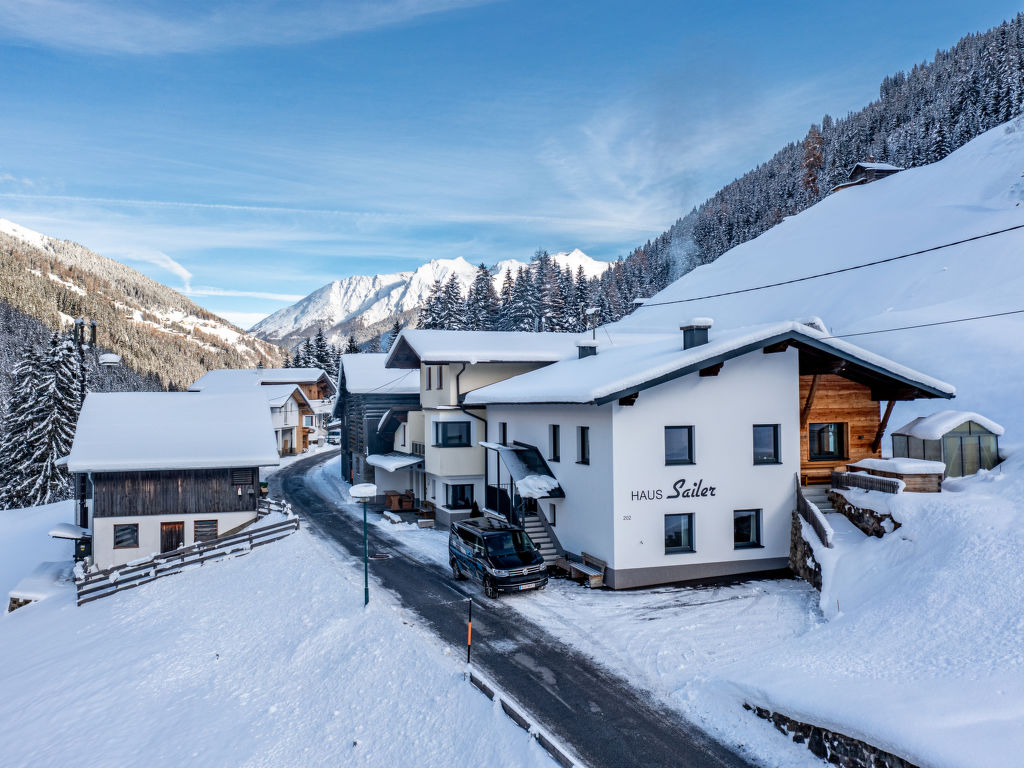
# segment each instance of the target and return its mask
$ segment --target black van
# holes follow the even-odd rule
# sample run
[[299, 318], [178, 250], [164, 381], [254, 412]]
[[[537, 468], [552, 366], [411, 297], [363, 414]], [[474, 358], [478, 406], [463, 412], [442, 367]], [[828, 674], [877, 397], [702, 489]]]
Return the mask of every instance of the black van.
[[496, 598], [499, 592], [505, 592], [544, 588], [548, 582], [547, 569], [542, 556], [523, 529], [493, 517], [475, 517], [452, 523], [450, 531], [449, 546], [450, 564], [454, 579], [461, 580], [471, 576], [481, 581], [487, 598]]

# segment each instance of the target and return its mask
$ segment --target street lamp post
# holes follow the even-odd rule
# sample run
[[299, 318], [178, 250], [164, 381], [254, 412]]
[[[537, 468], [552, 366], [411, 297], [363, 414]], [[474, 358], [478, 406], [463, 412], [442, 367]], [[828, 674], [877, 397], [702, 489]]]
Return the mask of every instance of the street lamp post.
[[367, 524], [367, 504], [369, 499], [375, 498], [377, 494], [377, 490], [375, 485], [370, 483], [364, 483], [353, 486], [350, 490], [351, 497], [362, 501], [363, 511], [364, 579], [364, 607], [368, 605], [369, 599], [368, 574], [368, 547]]

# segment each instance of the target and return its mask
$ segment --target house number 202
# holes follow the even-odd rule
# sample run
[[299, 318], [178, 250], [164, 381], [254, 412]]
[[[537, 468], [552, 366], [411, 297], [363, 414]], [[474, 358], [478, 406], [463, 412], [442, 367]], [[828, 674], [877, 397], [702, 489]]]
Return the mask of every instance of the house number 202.
[[622, 518], [623, 521], [630, 521], [631, 519], [631, 515], [623, 515]]

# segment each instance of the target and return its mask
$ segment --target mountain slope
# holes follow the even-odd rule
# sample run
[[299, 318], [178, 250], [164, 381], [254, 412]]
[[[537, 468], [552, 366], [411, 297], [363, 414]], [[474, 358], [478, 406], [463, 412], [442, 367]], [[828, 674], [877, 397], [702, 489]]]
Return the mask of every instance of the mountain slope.
[[[378, 324], [388, 326], [397, 316], [407, 323], [425, 302], [436, 278], [446, 281], [455, 273], [465, 295], [475, 276], [477, 267], [460, 257], [455, 259], [432, 260], [413, 271], [369, 276], [353, 276], [329, 283], [293, 305], [277, 311], [252, 327], [250, 332], [262, 338], [290, 347], [305, 337], [314, 335], [318, 329], [323, 329], [329, 342], [341, 345], [345, 337], [356, 327], [368, 327]], [[610, 262], [595, 261], [578, 249], [552, 254], [552, 260], [564, 269], [568, 266], [574, 273], [581, 266], [587, 277], [598, 277], [611, 266]], [[528, 262], [511, 259], [501, 261], [491, 269], [496, 290], [500, 290], [507, 269], [515, 275], [519, 268], [529, 268]]]
[[51, 329], [67, 328], [76, 316], [98, 322], [100, 344], [120, 354], [125, 364], [142, 374], [156, 374], [165, 385], [185, 386], [213, 367], [252, 367], [261, 361], [270, 366], [280, 361], [282, 351], [213, 315], [175, 291], [118, 262], [95, 253], [78, 244], [49, 237], [0, 218], [0, 296], [14, 308], [37, 319]]
[[[938, 163], [905, 171], [867, 185], [841, 191], [681, 278], [609, 329], [625, 334], [649, 328], [674, 329], [690, 317], [708, 316], [724, 327], [785, 318], [822, 317], [833, 334], [851, 334], [1024, 309], [1024, 276], [1019, 255], [1024, 247], [1024, 229], [1017, 230], [867, 268], [748, 293], [697, 300], [693, 298], [806, 276], [908, 253], [1024, 224], [1024, 117], [984, 133]], [[1008, 441], [1024, 427], [1017, 383], [1024, 372], [1024, 314], [977, 321], [853, 337], [852, 341], [958, 386], [958, 396], [949, 407], [978, 411], [1008, 426]], [[913, 416], [939, 409], [937, 403], [898, 404], [889, 427], [897, 427]]]

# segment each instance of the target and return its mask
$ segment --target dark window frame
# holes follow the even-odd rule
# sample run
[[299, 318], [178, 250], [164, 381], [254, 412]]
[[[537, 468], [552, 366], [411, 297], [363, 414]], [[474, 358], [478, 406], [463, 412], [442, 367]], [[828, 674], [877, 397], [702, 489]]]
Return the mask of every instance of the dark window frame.
[[425, 366], [425, 390], [429, 392], [432, 388], [432, 366]]
[[[472, 447], [472, 423], [468, 421], [456, 421], [440, 420], [435, 422], [434, 435], [434, 447], [445, 448], [457, 448]], [[465, 442], [454, 442], [449, 436], [442, 434], [447, 432], [447, 428], [453, 425], [457, 425], [464, 426], [466, 439]]]
[[504, 446], [508, 446], [508, 423], [504, 421], [498, 423], [499, 443]]
[[[664, 515], [664, 537], [665, 555], [684, 554], [696, 553], [695, 534], [695, 513], [672, 513]], [[688, 531], [688, 543], [680, 543], [680, 545], [670, 547], [668, 543], [668, 525], [670, 518], [684, 518], [688, 518], [687, 533]]]
[[[445, 506], [449, 509], [457, 510], [471, 509], [472, 505], [475, 500], [475, 489], [473, 483], [455, 483], [453, 484], [445, 483]], [[468, 489], [468, 493], [463, 492], [458, 495], [466, 497], [461, 501], [457, 502], [453, 502], [453, 490], [457, 488], [462, 489]]]
[[[734, 549], [754, 549], [763, 548], [763, 541], [762, 537], [763, 525], [763, 510], [758, 508], [751, 508], [734, 510], [734, 515], [733, 519], [734, 525]], [[755, 534], [755, 540], [751, 542], [736, 543], [736, 527], [737, 515], [743, 513], [754, 513], [754, 517], [756, 529]]]
[[[847, 444], [849, 428], [847, 422], [821, 422], [808, 424], [808, 461], [839, 461], [849, 458]], [[813, 437], [815, 433], [815, 427], [838, 427], [837, 441], [837, 451], [833, 453], [820, 453], [815, 450], [815, 441]], [[816, 430], [820, 432], [824, 430]]]
[[[193, 541], [197, 543], [207, 541], [218, 538], [219, 534], [219, 521], [216, 519], [193, 520]], [[206, 525], [213, 524], [213, 535], [209, 536], [205, 531], [201, 537], [199, 527], [201, 523]]]
[[582, 465], [589, 465], [591, 456], [590, 447], [590, 429], [589, 425], [579, 425], [577, 428], [577, 458], [576, 463]]
[[[139, 536], [139, 524], [115, 524], [113, 527], [113, 549], [137, 549], [140, 547]], [[118, 535], [119, 529], [134, 529], [134, 544], [118, 544]]]
[[[781, 424], [754, 424], [752, 428], [753, 446], [753, 465], [778, 465], [783, 463], [781, 457], [781, 442], [780, 440]], [[756, 431], [759, 429], [769, 429], [773, 430], [773, 457], [768, 459], [758, 458], [756, 451]]]
[[[694, 425], [670, 425], [664, 427], [664, 446], [665, 466], [692, 465], [696, 464], [694, 451], [695, 435]], [[684, 459], [677, 459], [669, 458], [669, 430], [686, 430], [687, 440], [687, 452], [688, 458]]]
[[560, 462], [560, 424], [551, 424], [549, 427], [549, 452], [548, 461], [555, 462]]
[[442, 365], [437, 365], [437, 377], [436, 390], [443, 390], [443, 369]]

